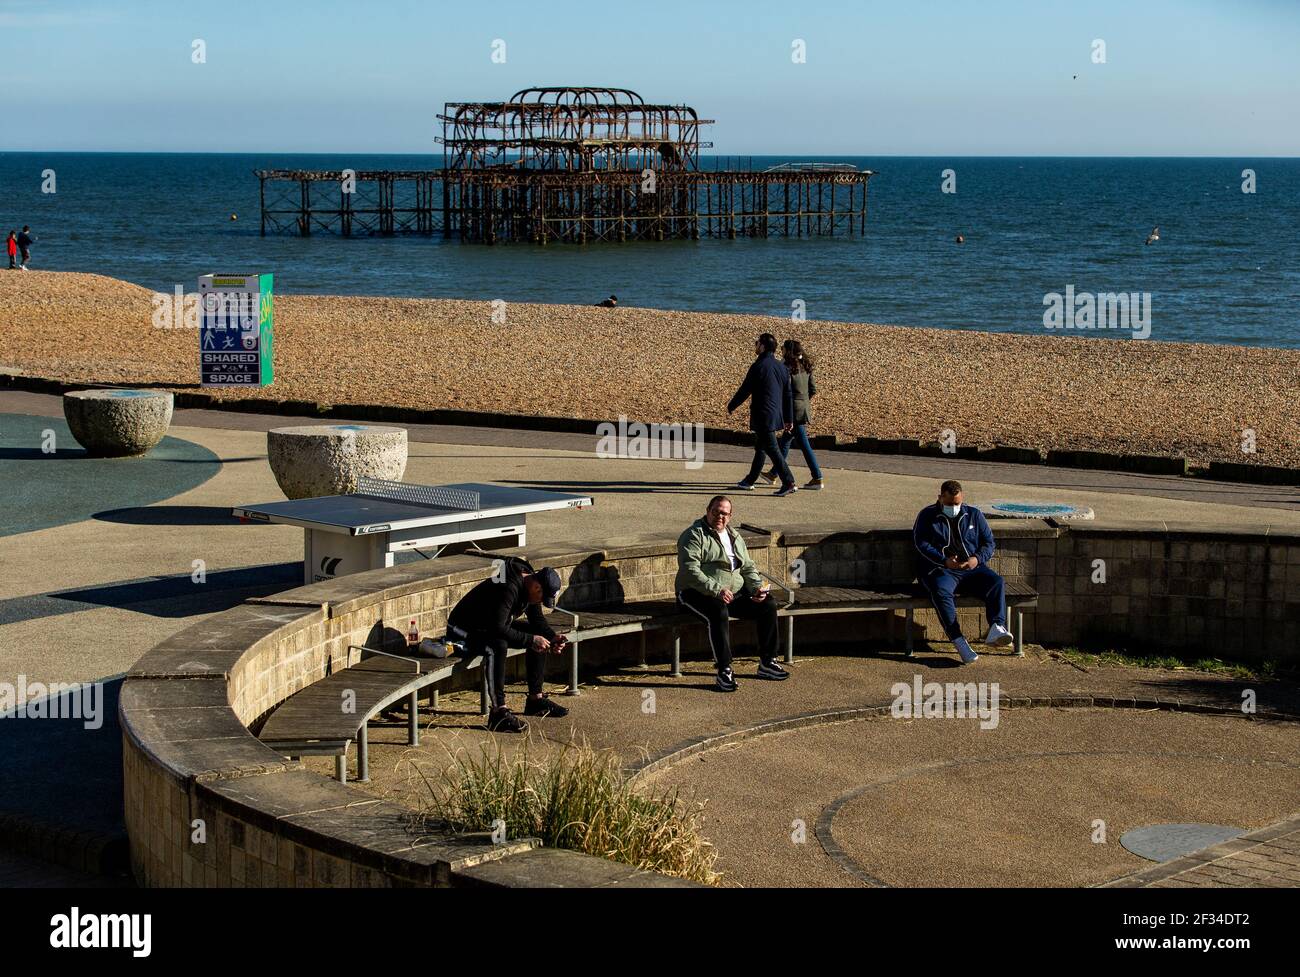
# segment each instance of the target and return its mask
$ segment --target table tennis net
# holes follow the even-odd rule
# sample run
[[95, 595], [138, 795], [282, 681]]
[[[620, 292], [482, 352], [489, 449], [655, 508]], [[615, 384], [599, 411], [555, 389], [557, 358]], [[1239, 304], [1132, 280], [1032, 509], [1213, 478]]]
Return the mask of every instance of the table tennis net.
[[365, 477], [358, 478], [354, 494], [371, 497], [460, 510], [476, 510], [480, 508], [481, 498], [479, 491], [418, 485]]

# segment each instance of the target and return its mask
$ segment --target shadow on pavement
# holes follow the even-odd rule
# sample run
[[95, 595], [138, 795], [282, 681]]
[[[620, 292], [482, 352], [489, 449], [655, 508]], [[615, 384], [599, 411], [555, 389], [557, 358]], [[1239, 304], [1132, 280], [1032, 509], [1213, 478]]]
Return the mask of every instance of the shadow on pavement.
[[[40, 708], [58, 718], [18, 717], [16, 710], [4, 714], [0, 722], [0, 753], [4, 758], [5, 774], [0, 779], [0, 842], [18, 843], [14, 835], [26, 834], [29, 846], [31, 835], [82, 833], [106, 848], [105, 858], [124, 865], [105, 865], [106, 870], [126, 865], [126, 835], [124, 822], [121, 735], [117, 717], [121, 677], [102, 682], [89, 696], [72, 693], [29, 701], [26, 709]], [[92, 683], [81, 688], [92, 691]]]
[[247, 598], [268, 596], [302, 584], [302, 563], [292, 562], [208, 572], [204, 583], [196, 583], [189, 574], [164, 577], [150, 577], [95, 587], [0, 600], [0, 624], [8, 624], [86, 610], [88, 606], [110, 606], [161, 618], [181, 618], [224, 610], [244, 602]]
[[150, 526], [193, 526], [232, 525], [240, 521], [232, 515], [230, 507], [218, 506], [180, 505], [176, 506], [148, 506], [117, 508], [94, 513], [91, 518], [114, 523]]

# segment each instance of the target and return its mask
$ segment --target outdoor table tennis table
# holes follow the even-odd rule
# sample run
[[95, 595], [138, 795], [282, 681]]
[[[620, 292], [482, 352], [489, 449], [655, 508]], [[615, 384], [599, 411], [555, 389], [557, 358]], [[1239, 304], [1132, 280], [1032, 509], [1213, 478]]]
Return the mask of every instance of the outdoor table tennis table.
[[426, 486], [361, 477], [355, 493], [235, 507], [231, 513], [242, 520], [301, 526], [304, 531], [304, 583], [310, 583], [356, 572], [393, 566], [396, 553], [434, 549], [434, 558], [449, 544], [511, 539], [510, 545], [526, 546], [526, 516], [531, 512], [587, 507], [595, 504], [589, 496], [478, 483]]

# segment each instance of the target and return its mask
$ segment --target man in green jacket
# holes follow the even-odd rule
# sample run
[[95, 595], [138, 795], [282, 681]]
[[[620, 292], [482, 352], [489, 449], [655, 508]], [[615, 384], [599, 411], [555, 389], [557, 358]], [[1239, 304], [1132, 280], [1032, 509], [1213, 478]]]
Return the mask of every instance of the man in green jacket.
[[716, 686], [719, 691], [734, 692], [738, 688], [732, 669], [732, 655], [729, 637], [729, 621], [732, 616], [754, 620], [757, 628], [760, 660], [757, 677], [770, 680], [783, 680], [790, 676], [777, 661], [779, 653], [779, 637], [776, 605], [747, 551], [743, 538], [731, 530], [732, 504], [727, 496], [715, 496], [709, 503], [705, 514], [682, 533], [678, 541], [678, 569], [675, 586], [679, 603], [706, 622], [717, 675]]

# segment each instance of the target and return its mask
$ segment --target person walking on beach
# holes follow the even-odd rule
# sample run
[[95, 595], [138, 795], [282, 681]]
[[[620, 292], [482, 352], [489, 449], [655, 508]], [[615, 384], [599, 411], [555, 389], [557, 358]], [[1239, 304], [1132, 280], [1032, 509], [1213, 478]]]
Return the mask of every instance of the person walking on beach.
[[16, 231], [10, 230], [7, 242], [7, 250], [9, 262], [8, 268], [14, 271], [17, 267], [16, 259], [17, 251]]
[[716, 671], [716, 688], [722, 692], [736, 692], [737, 685], [732, 668], [729, 622], [732, 617], [754, 620], [757, 628], [759, 660], [757, 677], [774, 681], [785, 680], [790, 674], [777, 661], [780, 645], [776, 603], [747, 551], [743, 537], [731, 530], [732, 504], [727, 496], [715, 496], [708, 504], [705, 515], [692, 523], [678, 538], [678, 569], [674, 584], [679, 604], [706, 622]]
[[[797, 442], [813, 477], [804, 487], [813, 490], [824, 489], [824, 480], [806, 429], [811, 420], [810, 401], [816, 393], [816, 387], [813, 377], [813, 363], [799, 341], [790, 339], [783, 342], [783, 362], [791, 376], [793, 416], [793, 429], [783, 433], [778, 443], [783, 458], [788, 459], [791, 445]], [[777, 480], [776, 468], [772, 467], [761, 476], [770, 484]]]
[[[447, 638], [464, 642], [464, 655], [471, 658], [482, 656], [489, 703], [488, 729], [495, 732], [525, 732], [529, 725], [506, 707], [505, 670], [508, 647], [524, 647], [528, 689], [524, 715], [562, 718], [568, 711], [543, 693], [545, 662], [544, 655], [548, 652], [561, 653], [568, 639], [556, 633], [546, 621], [540, 607], [554, 608], [561, 584], [558, 573], [548, 566], [536, 571], [523, 559], [508, 557], [499, 572], [476, 585], [452, 609], [448, 618]], [[527, 625], [521, 629], [515, 626], [520, 613], [527, 615]]]
[[790, 374], [785, 365], [775, 357], [776, 339], [771, 333], [764, 333], [755, 340], [756, 357], [739, 389], [728, 404], [729, 415], [746, 400], [750, 400], [750, 429], [754, 432], [755, 442], [754, 458], [748, 475], [734, 487], [744, 490], [752, 490], [763, 469], [765, 455], [782, 480], [777, 496], [785, 496], [797, 491], [797, 486], [777, 443], [777, 434], [793, 430], [793, 406]]
[[30, 246], [35, 241], [35, 237], [30, 234], [30, 226], [24, 225], [16, 240], [17, 247], [21, 253], [21, 259], [20, 270], [28, 270], [27, 265], [30, 258]]
[[1002, 647], [1013, 642], [1013, 636], [1006, 627], [1003, 578], [988, 566], [995, 549], [994, 539], [987, 520], [977, 507], [963, 505], [963, 487], [955, 479], [942, 482], [937, 502], [921, 510], [914, 524], [913, 540], [917, 555], [917, 576], [929, 595], [947, 636], [954, 644], [964, 664], [974, 663], [978, 657], [962, 633], [957, 617], [955, 596], [967, 595], [983, 598], [990, 629], [984, 641], [986, 645]]

